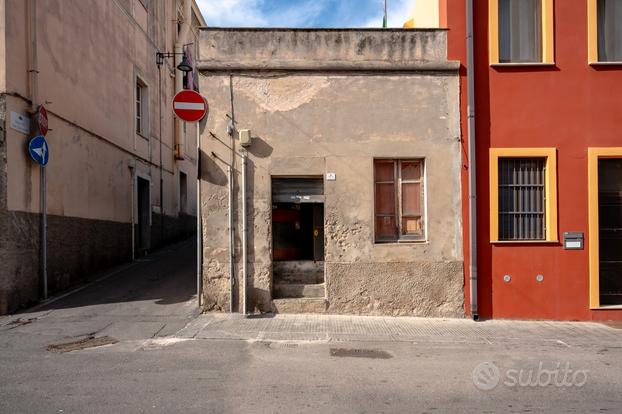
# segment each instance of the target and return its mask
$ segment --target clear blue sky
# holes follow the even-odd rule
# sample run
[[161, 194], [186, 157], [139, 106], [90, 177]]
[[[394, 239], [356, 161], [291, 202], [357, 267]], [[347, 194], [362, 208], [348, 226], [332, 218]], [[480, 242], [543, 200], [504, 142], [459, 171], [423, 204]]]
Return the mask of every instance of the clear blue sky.
[[[209, 26], [237, 27], [382, 27], [383, 13], [383, 0], [196, 0]], [[389, 27], [401, 27], [406, 20], [416, 0], [387, 0], [388, 6]]]

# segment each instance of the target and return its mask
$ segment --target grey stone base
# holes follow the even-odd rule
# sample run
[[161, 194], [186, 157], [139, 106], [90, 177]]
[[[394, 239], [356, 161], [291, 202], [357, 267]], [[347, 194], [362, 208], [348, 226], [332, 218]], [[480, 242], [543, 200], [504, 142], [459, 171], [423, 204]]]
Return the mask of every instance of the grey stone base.
[[[249, 263], [248, 306], [250, 311], [286, 313], [315, 313], [365, 315], [439, 317], [461, 318], [465, 317], [464, 302], [463, 261], [417, 261], [415, 262], [334, 263], [326, 262], [325, 267], [326, 299], [320, 302], [301, 299], [274, 299], [270, 277], [270, 264]], [[229, 312], [229, 290], [228, 264], [208, 261], [204, 265], [204, 311]], [[237, 289], [234, 296], [234, 311], [239, 311], [238, 301], [241, 296], [240, 283], [236, 283]], [[258, 272], [254, 277], [252, 272]]]
[[422, 262], [352, 263], [326, 263], [326, 279], [329, 304], [327, 313], [338, 314], [390, 315], [395, 316], [401, 315], [433, 317], [464, 317], [463, 266], [462, 261], [434, 262]]

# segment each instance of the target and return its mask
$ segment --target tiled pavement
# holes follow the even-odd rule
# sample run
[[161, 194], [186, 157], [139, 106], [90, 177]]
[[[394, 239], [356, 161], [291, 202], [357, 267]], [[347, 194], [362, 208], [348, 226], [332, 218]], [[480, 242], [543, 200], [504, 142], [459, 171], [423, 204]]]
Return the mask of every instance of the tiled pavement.
[[225, 339], [289, 341], [426, 341], [480, 343], [529, 342], [538, 343], [554, 343], [563, 346], [589, 345], [594, 344], [622, 345], [622, 329], [598, 323], [580, 322], [520, 321], [500, 320], [476, 322], [465, 319], [451, 319], [395, 317], [312, 315], [279, 315], [244, 318], [238, 315], [206, 314], [198, 317], [177, 333], [177, 337], [204, 339]]

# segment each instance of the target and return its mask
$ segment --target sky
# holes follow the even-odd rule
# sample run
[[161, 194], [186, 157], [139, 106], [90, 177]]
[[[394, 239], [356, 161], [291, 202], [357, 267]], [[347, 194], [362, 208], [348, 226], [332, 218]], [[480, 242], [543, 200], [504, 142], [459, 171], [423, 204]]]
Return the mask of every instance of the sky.
[[[320, 27], [382, 27], [384, 0], [196, 0], [209, 26], [228, 27], [301, 27], [305, 28]], [[403, 23], [407, 20], [414, 5], [415, 0], [387, 0], [388, 16], [388, 27], [402, 27]]]

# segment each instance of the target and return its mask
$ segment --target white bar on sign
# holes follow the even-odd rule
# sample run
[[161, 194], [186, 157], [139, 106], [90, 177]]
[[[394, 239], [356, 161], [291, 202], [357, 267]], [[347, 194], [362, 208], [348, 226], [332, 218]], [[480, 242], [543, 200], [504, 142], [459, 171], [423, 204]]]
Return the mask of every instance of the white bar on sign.
[[174, 107], [175, 109], [194, 110], [204, 110], [206, 106], [202, 103], [198, 103], [180, 102], [176, 102], [174, 103]]
[[566, 243], [566, 247], [569, 248], [580, 248], [581, 246], [581, 242], [577, 241], [567, 241]]

